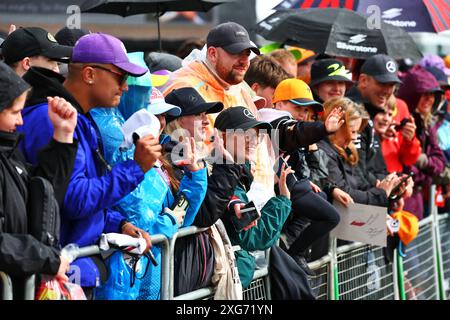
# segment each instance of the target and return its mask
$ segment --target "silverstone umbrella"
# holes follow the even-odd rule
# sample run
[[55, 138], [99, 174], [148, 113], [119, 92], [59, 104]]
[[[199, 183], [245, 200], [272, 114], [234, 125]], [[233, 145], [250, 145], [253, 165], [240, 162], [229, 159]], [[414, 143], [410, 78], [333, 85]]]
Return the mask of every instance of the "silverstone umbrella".
[[160, 51], [162, 50], [162, 45], [161, 41], [159, 17], [168, 11], [199, 11], [204, 12], [208, 11], [213, 7], [219, 4], [236, 1], [234, 0], [126, 0], [86, 0], [81, 6], [81, 12], [100, 13], [115, 14], [123, 17], [140, 14], [151, 13], [155, 13], [158, 29], [158, 36]]
[[369, 6], [375, 5], [379, 8], [379, 12], [383, 21], [392, 25], [401, 27], [410, 32], [439, 32], [450, 29], [450, 0], [398, 0], [394, 1], [390, 0], [336, 0], [332, 1], [326, 0], [284, 0], [273, 9], [280, 10], [294, 8], [299, 8], [303, 9], [310, 8], [324, 8], [329, 7], [340, 8], [344, 8], [358, 12], [364, 15], [371, 15], [374, 11], [368, 10]]
[[255, 31], [266, 39], [289, 45], [297, 46], [330, 55], [366, 59], [375, 54], [384, 53], [395, 59], [409, 58], [415, 60], [421, 59], [422, 55], [411, 36], [401, 28], [381, 22], [381, 29], [368, 28], [367, 18], [353, 11], [343, 9], [329, 8], [323, 9], [313, 8], [311, 9], [292, 9], [276, 12], [257, 24]]

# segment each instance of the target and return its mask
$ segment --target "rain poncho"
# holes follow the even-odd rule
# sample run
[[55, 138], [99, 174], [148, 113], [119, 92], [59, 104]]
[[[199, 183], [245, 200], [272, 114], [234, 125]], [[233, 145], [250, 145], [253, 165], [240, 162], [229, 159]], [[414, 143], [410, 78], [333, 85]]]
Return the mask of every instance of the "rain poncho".
[[[168, 177], [160, 168], [154, 167], [145, 174], [145, 178], [136, 189], [116, 204], [117, 210], [123, 213], [127, 220], [150, 234], [162, 234], [170, 239], [176, 233], [179, 227], [176, 217], [163, 211], [165, 207], [170, 207], [174, 201], [174, 196], [169, 188]], [[98, 126], [104, 142], [105, 158], [112, 165], [134, 158], [134, 145], [129, 151], [119, 147], [124, 138], [120, 129], [127, 118], [140, 109], [147, 107], [151, 90], [149, 73], [139, 78], [132, 78], [128, 79], [129, 90], [123, 94], [118, 109], [103, 108], [93, 109], [91, 113]], [[161, 254], [159, 246], [152, 246], [152, 252], [158, 262], [158, 267], [150, 266], [143, 280], [137, 279], [143, 275], [147, 262], [147, 258], [141, 258], [138, 263], [137, 277], [134, 286], [130, 288], [129, 274], [132, 267], [130, 264], [126, 265], [123, 260], [113, 256], [110, 264], [119, 265], [121, 269], [115, 268], [111, 265], [109, 269], [110, 275], [108, 280], [96, 293], [96, 298], [111, 299], [160, 299]], [[180, 183], [179, 191], [184, 193], [189, 203], [184, 220], [183, 226], [190, 226], [206, 193], [207, 183], [206, 169], [186, 173]], [[130, 59], [136, 60], [136, 54], [143, 61], [142, 53], [129, 54]], [[162, 135], [159, 143], [164, 144], [169, 138]]]

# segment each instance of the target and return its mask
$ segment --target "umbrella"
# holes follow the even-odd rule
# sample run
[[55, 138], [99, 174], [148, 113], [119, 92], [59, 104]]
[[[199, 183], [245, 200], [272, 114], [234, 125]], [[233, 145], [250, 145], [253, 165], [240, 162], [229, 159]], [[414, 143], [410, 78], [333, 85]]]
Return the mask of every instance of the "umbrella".
[[292, 9], [276, 12], [257, 24], [255, 31], [266, 39], [289, 45], [298, 46], [318, 52], [326, 53], [330, 55], [366, 59], [375, 54], [384, 53], [395, 59], [411, 58], [415, 60], [420, 59], [422, 55], [410, 35], [402, 29], [382, 22], [379, 29], [368, 28], [367, 18], [353, 11], [343, 9], [329, 8], [323, 9], [313, 8], [311, 9]]
[[162, 45], [161, 41], [159, 17], [168, 11], [198, 11], [205, 12], [209, 10], [213, 7], [219, 4], [236, 1], [234, 0], [126, 0], [86, 0], [81, 6], [81, 12], [117, 14], [123, 17], [140, 14], [149, 13], [155, 13], [157, 20], [158, 32], [158, 36], [160, 51], [162, 50]]
[[303, 9], [310, 8], [323, 8], [327, 7], [344, 8], [356, 11], [364, 15], [368, 15], [373, 14], [367, 10], [369, 6], [374, 5], [379, 7], [381, 15], [381, 19], [386, 23], [405, 28], [409, 32], [439, 32], [450, 29], [450, 0], [398, 0], [394, 1], [390, 0], [341, 0], [337, 1], [321, 0], [284, 0], [273, 9], [280, 10], [294, 8], [299, 8]]

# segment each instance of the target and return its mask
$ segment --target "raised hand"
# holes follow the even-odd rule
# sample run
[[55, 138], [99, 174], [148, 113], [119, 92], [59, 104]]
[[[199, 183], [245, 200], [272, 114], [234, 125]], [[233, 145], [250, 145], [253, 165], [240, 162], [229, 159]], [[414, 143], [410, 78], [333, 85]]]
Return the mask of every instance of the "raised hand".
[[[285, 163], [283, 163], [281, 168], [281, 172], [278, 184], [280, 195], [282, 195], [290, 199], [290, 192], [287, 186], [286, 179], [287, 181], [287, 175], [294, 173], [294, 170], [289, 166], [286, 167]], [[288, 158], [288, 156], [285, 160], [286, 160], [287, 163]]]
[[332, 110], [325, 120], [324, 124], [327, 132], [329, 133], [333, 133], [337, 131], [342, 125], [344, 122], [344, 118], [343, 120], [344, 115], [344, 111], [343, 111], [342, 107], [337, 107]]
[[162, 148], [158, 140], [151, 135], [148, 135], [144, 137], [137, 140], [135, 144], [136, 146], [134, 154], [134, 159], [144, 172], [149, 171], [153, 167], [155, 163], [161, 156], [161, 152]]
[[415, 122], [414, 117], [410, 116], [410, 121], [405, 124], [401, 130], [401, 133], [407, 141], [412, 141], [415, 136], [416, 130], [417, 128]]
[[68, 102], [64, 98], [58, 97], [47, 97], [48, 103], [48, 114], [49, 118], [52, 123], [54, 128], [54, 132], [53, 137], [56, 141], [64, 143], [73, 143], [73, 135], [77, 122], [77, 112], [75, 108]]
[[183, 151], [184, 156], [182, 160], [175, 161], [175, 164], [179, 166], [184, 165], [190, 171], [196, 171], [201, 169], [205, 167], [204, 166], [203, 162], [199, 162], [195, 140], [193, 137], [189, 137], [187, 142], [183, 142], [184, 146]]
[[234, 164], [235, 162], [233, 156], [226, 149], [224, 145], [223, 139], [220, 136], [217, 129], [214, 129], [214, 148], [216, 153], [215, 157], [215, 161], [219, 163], [221, 163], [221, 161], [226, 160], [227, 165], [228, 164]]

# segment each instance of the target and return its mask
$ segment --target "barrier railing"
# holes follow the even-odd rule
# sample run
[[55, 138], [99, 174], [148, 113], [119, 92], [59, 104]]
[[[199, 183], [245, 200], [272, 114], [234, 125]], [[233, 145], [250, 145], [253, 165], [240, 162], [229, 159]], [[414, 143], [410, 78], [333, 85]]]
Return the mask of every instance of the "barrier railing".
[[441, 279], [443, 295], [442, 299], [450, 300], [450, 214], [445, 214], [443, 215], [439, 215], [438, 221], [439, 235], [440, 241], [441, 263], [442, 277]]
[[[430, 216], [419, 222], [419, 236], [407, 246], [405, 251], [406, 257], [402, 258], [394, 254], [394, 263], [388, 262], [384, 255], [383, 248], [358, 243], [354, 243], [340, 247], [336, 247], [336, 239], [331, 240], [330, 251], [327, 255], [316, 261], [309, 263], [310, 268], [317, 274], [309, 279], [311, 287], [319, 300], [376, 300], [410, 299], [425, 300], [450, 299], [450, 214], [444, 214], [438, 215], [434, 203], [430, 203]], [[162, 254], [161, 267], [161, 299], [187, 300], [212, 298], [214, 294], [214, 287], [203, 288], [178, 296], [174, 297], [173, 279], [174, 275], [174, 250], [177, 239], [207, 230], [207, 228], [188, 227], [181, 229], [170, 241], [162, 235], [152, 235], [152, 245], [161, 245]], [[268, 265], [256, 270], [251, 285], [243, 291], [244, 300], [263, 300], [270, 299], [270, 283], [268, 273]], [[5, 272], [0, 272], [0, 280], [2, 284], [1, 300], [13, 300], [13, 289], [10, 277]], [[25, 282], [25, 299], [34, 299], [34, 275]], [[100, 254], [99, 246], [90, 246], [79, 249], [78, 257]], [[266, 250], [266, 263], [270, 255]], [[434, 188], [430, 193], [433, 200]]]
[[11, 278], [5, 273], [0, 271], [0, 278], [2, 291], [1, 300], [13, 300], [13, 290]]
[[[270, 299], [270, 282], [268, 278], [268, 267], [263, 267], [265, 268], [255, 270], [252, 282], [249, 287], [243, 290], [243, 300], [266, 300]], [[211, 299], [214, 295], [215, 290], [213, 287], [201, 288], [194, 291], [177, 296], [174, 297], [173, 283], [169, 292], [170, 299], [179, 300], [188, 300]], [[172, 280], [174, 276], [174, 252], [176, 241], [183, 237], [206, 231], [209, 228], [199, 228], [192, 226], [180, 230], [170, 241], [170, 252], [171, 256], [170, 269], [170, 276]], [[266, 261], [268, 261], [268, 250], [266, 252]]]
[[383, 248], [357, 243], [352, 244], [337, 248], [337, 277], [339, 300], [391, 300], [398, 299], [398, 293], [396, 289], [396, 278], [393, 264], [387, 261], [383, 252]]

